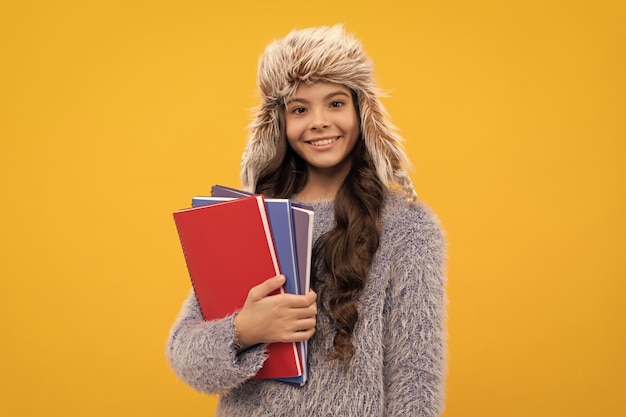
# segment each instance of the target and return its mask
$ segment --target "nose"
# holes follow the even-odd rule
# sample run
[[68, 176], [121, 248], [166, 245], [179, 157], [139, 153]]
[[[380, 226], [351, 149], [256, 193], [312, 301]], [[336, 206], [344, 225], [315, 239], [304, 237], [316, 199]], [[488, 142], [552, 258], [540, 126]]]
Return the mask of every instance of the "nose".
[[314, 130], [321, 129], [325, 128], [329, 126], [329, 122], [324, 111], [320, 109], [313, 111], [311, 121], [310, 128]]

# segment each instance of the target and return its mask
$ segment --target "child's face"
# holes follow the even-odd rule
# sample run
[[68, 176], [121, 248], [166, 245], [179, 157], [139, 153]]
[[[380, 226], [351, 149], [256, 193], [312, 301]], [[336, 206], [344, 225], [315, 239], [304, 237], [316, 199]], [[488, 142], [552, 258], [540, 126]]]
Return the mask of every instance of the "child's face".
[[312, 85], [300, 85], [295, 94], [286, 100], [286, 133], [289, 144], [296, 153], [306, 161], [310, 169], [327, 170], [331, 172], [348, 170], [350, 165], [349, 156], [359, 137], [359, 125], [350, 90], [343, 85], [331, 83], [320, 83]]

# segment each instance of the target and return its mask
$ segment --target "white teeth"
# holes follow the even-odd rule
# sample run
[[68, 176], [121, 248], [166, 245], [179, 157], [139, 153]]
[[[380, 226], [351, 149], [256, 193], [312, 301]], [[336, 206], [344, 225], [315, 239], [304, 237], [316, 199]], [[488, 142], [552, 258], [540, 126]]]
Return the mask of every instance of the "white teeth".
[[325, 139], [309, 142], [314, 146], [322, 146], [330, 144], [334, 142], [338, 138], [331, 138], [327, 139]]

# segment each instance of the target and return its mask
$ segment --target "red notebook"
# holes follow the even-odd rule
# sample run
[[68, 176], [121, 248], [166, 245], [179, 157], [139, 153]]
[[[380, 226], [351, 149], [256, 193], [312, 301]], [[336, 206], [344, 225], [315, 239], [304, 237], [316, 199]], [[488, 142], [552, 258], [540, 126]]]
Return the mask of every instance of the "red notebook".
[[[265, 208], [264, 199], [260, 194], [248, 197], [215, 204], [177, 211], [173, 214], [192, 283], [203, 317], [207, 320], [223, 318], [242, 308], [251, 288], [281, 273]], [[275, 343], [268, 346], [268, 357], [255, 379], [280, 378], [297, 376], [302, 374], [296, 343]]]

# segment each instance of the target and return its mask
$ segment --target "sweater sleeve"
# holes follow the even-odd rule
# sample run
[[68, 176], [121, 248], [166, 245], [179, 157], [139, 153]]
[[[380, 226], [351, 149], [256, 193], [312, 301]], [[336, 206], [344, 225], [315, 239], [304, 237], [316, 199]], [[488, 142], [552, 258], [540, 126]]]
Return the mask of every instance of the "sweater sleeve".
[[415, 209], [410, 207], [408, 214], [397, 221], [396, 230], [400, 230], [390, 268], [391, 277], [387, 293], [385, 312], [387, 325], [385, 334], [386, 346], [384, 361], [385, 393], [386, 398], [385, 407], [386, 416], [405, 416], [434, 417], [442, 415], [444, 399], [446, 366], [446, 340], [445, 325], [446, 313], [445, 274], [444, 267], [446, 250], [442, 232], [438, 223], [424, 206], [419, 206]]
[[198, 391], [208, 393], [224, 394], [239, 386], [258, 372], [266, 358], [265, 345], [256, 345], [238, 354], [234, 345], [235, 337], [233, 322], [234, 314], [225, 318], [206, 322], [202, 317], [196, 297], [192, 290], [183, 304], [181, 311], [170, 332], [167, 342], [166, 355], [169, 362], [176, 375], [187, 384]]

